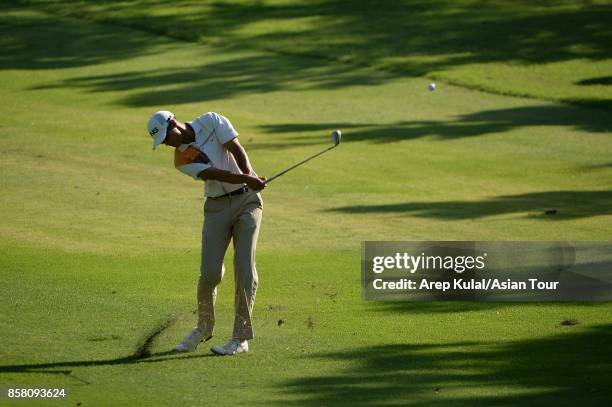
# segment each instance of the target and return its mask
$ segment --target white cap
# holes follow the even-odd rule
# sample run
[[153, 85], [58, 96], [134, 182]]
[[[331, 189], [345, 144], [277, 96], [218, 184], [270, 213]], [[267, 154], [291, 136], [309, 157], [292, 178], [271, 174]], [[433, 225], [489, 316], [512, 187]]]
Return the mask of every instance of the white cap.
[[148, 132], [153, 139], [153, 149], [155, 150], [157, 146], [163, 142], [166, 136], [169, 121], [174, 118], [173, 112], [165, 111], [158, 111], [151, 116], [148, 122], [147, 128]]

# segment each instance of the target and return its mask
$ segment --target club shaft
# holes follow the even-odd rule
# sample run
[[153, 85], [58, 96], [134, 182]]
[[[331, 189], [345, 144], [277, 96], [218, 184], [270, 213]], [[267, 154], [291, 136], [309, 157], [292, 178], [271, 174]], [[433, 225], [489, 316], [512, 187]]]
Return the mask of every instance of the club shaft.
[[270, 182], [284, 174], [309, 161], [336, 147], [338, 145], [334, 145], [300, 162], [278, 173], [271, 177], [266, 180], [266, 184], [270, 183]]

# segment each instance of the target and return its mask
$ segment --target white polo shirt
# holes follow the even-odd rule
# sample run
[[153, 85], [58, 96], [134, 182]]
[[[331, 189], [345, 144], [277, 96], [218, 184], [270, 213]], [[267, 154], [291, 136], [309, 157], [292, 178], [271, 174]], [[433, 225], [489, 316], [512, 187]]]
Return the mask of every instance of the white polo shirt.
[[[242, 173], [233, 156], [223, 145], [237, 137], [238, 133], [233, 127], [230, 121], [222, 115], [213, 112], [209, 112], [188, 123], [193, 129], [195, 133], [195, 141], [189, 144], [183, 144], [175, 149], [175, 168], [197, 180], [200, 172], [208, 168], [213, 167], [237, 173]], [[232, 184], [214, 180], [206, 180], [205, 185], [205, 197], [217, 197], [238, 189], [246, 184]]]

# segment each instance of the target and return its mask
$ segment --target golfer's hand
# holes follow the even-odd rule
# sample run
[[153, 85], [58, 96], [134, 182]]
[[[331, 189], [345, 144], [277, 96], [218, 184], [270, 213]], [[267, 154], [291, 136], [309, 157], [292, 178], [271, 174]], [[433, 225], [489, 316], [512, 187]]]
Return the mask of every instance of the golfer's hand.
[[249, 188], [253, 189], [254, 190], [261, 190], [265, 188], [266, 187], [265, 178], [266, 177], [264, 177], [247, 176], [245, 182]]

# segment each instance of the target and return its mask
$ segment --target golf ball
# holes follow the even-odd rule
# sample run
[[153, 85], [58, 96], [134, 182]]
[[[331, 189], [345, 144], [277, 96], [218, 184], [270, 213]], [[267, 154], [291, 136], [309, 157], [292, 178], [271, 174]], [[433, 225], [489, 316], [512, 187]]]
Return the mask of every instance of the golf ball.
[[434, 91], [436, 88], [436, 84], [433, 82], [432, 82], [428, 84], [428, 88], [430, 91]]

